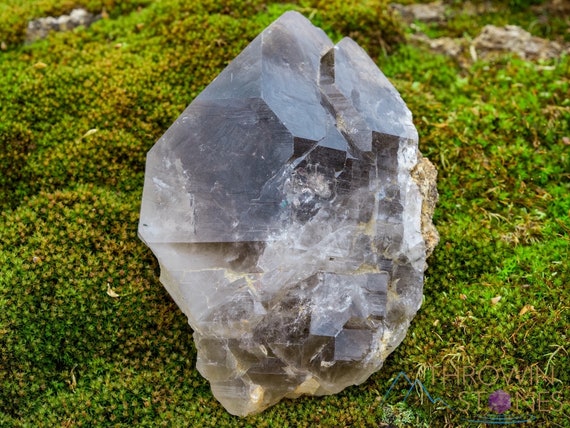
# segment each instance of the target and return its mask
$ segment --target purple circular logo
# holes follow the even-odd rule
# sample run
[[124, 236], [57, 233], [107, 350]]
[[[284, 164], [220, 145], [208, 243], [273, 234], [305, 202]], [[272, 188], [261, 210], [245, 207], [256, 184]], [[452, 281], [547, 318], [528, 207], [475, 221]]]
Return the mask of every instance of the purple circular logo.
[[511, 402], [510, 395], [506, 392], [500, 389], [491, 394], [489, 397], [489, 408], [496, 413], [501, 414], [509, 410], [511, 406]]

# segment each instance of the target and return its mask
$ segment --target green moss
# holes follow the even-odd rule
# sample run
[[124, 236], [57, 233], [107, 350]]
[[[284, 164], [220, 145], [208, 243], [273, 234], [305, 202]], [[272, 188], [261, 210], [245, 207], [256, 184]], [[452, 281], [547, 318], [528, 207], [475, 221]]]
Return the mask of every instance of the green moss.
[[[485, 396], [496, 385], [485, 385], [493, 373], [478, 377], [446, 378], [441, 370], [491, 367], [523, 376], [517, 381], [499, 375], [496, 387], [507, 388], [520, 405], [519, 414], [533, 412], [542, 424], [563, 424], [570, 412], [568, 336], [570, 199], [568, 141], [570, 136], [569, 57], [537, 64], [508, 56], [462, 69], [453, 61], [420, 48], [401, 44], [402, 27], [380, 2], [301, 1], [282, 4], [253, 1], [70, 2], [47, 0], [40, 2], [9, 1], [0, 5], [0, 39], [9, 45], [0, 57], [0, 426], [241, 426], [245, 427], [376, 426], [415, 418], [414, 424], [459, 426], [462, 416], [486, 411]], [[158, 267], [149, 250], [137, 239], [136, 231], [146, 152], [194, 97], [271, 21], [288, 9], [300, 10], [336, 38], [350, 34], [370, 52], [413, 110], [422, 150], [438, 166], [440, 201], [434, 217], [442, 238], [430, 261], [425, 288], [425, 302], [402, 345], [389, 358], [383, 370], [364, 383], [334, 396], [284, 401], [260, 415], [239, 419], [229, 415], [212, 397], [207, 382], [195, 371], [195, 351], [188, 323], [158, 282]], [[26, 45], [21, 43], [27, 20], [47, 14], [67, 13], [79, 4], [94, 12], [105, 8], [110, 16], [92, 25]], [[451, 412], [427, 406], [420, 395], [406, 405], [381, 401], [396, 374], [402, 370], [424, 382], [432, 395], [442, 397], [461, 410]], [[433, 30], [445, 35], [474, 32], [497, 16], [494, 11], [479, 17], [459, 17]], [[514, 25], [532, 22], [533, 12], [523, 5], [507, 17]], [[552, 396], [563, 404], [539, 412], [536, 402], [538, 397]], [[533, 380], [526, 374], [534, 368], [556, 375], [556, 382], [543, 375]], [[568, 37], [556, 24], [549, 27], [553, 38]]]

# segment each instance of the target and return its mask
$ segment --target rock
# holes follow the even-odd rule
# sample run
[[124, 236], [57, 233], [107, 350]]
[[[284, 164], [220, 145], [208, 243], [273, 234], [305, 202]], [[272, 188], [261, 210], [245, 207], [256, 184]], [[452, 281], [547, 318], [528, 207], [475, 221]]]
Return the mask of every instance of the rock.
[[514, 25], [507, 25], [503, 27], [499, 27], [492, 25], [486, 25], [481, 32], [473, 41], [473, 45], [476, 50], [478, 55], [485, 57], [499, 53], [511, 52], [516, 54], [523, 59], [546, 59], [559, 57], [564, 51], [569, 52], [568, 47], [563, 47], [559, 43], [532, 36], [530, 33], [519, 27]]
[[36, 19], [29, 22], [28, 24], [26, 36], [26, 41], [30, 42], [47, 37], [50, 31], [68, 31], [82, 25], [87, 27], [97, 20], [101, 18], [101, 15], [95, 15], [82, 8], [78, 8], [71, 11], [70, 15], [62, 15], [58, 17], [45, 17]]
[[161, 267], [161, 281], [188, 319], [194, 331], [198, 370], [210, 383], [214, 395], [230, 413], [241, 416], [259, 412], [286, 397], [332, 394], [363, 381], [380, 368], [388, 355], [399, 345], [422, 302], [423, 278], [427, 256], [438, 240], [430, 218], [437, 198], [435, 168], [418, 152], [418, 136], [410, 113], [397, 91], [356, 42], [346, 37], [335, 46], [325, 34], [297, 12], [287, 12], [248, 45], [242, 53], [193, 101], [148, 153], [139, 228], [140, 238], [152, 249]]
[[433, 51], [452, 57], [458, 60], [463, 67], [467, 67], [479, 59], [490, 59], [508, 53], [514, 53], [523, 59], [534, 60], [557, 58], [565, 52], [570, 54], [570, 46], [532, 36], [531, 34], [519, 27], [512, 25], [508, 25], [504, 27], [496, 27], [492, 25], [486, 25], [475, 39], [470, 42], [465, 38], [454, 38], [444, 37], [432, 39], [415, 27], [417, 33], [410, 35], [410, 40], [426, 45]]
[[461, 38], [454, 38], [444, 37], [431, 39], [421, 31], [410, 36], [411, 40], [419, 42], [426, 45], [435, 52], [456, 58], [464, 51], [465, 40]]
[[445, 6], [439, 1], [425, 4], [421, 3], [406, 5], [395, 3], [390, 4], [391, 7], [399, 13], [406, 22], [410, 23], [415, 21], [430, 22], [440, 22], [445, 20], [446, 14]]

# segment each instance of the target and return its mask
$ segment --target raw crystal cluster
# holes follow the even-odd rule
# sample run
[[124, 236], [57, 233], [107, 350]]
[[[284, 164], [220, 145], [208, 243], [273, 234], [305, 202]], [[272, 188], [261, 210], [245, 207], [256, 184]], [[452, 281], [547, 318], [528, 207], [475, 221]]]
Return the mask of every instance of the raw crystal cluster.
[[430, 219], [437, 196], [433, 166], [418, 153], [418, 138], [410, 113], [397, 91], [362, 49], [348, 37], [335, 46], [323, 32], [298, 13], [289, 11], [263, 31], [189, 106], [148, 153], [139, 234], [160, 261], [161, 281], [191, 323], [197, 348], [197, 369], [210, 381], [213, 394], [231, 414], [242, 415], [258, 412], [286, 397], [331, 394], [366, 380], [401, 342], [422, 301], [423, 275], [427, 258], [438, 238]]

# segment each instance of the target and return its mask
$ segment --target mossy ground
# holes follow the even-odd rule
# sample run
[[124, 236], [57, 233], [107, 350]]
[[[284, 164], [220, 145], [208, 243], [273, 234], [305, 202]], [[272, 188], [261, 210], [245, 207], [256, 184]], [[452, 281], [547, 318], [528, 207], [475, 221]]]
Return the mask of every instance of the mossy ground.
[[[0, 426], [175, 426], [301, 427], [306, 426], [377, 426], [388, 423], [416, 426], [469, 425], [462, 419], [487, 414], [487, 395], [502, 387], [513, 396], [512, 415], [533, 415], [543, 426], [570, 426], [570, 348], [567, 331], [570, 324], [569, 234], [570, 230], [570, 59], [566, 56], [545, 63], [527, 62], [508, 55], [463, 68], [452, 60], [402, 42], [405, 30], [383, 7], [384, 1], [303, 1], [286, 5], [257, 0], [149, 1], [40, 1], [8, 0], [0, 6], [0, 196]], [[408, 103], [419, 131], [422, 152], [438, 166], [440, 201], [434, 218], [442, 238], [426, 273], [425, 302], [402, 344], [387, 361], [384, 368], [363, 384], [333, 396], [285, 401], [259, 415], [241, 419], [229, 415], [212, 397], [207, 382], [195, 371], [195, 351], [187, 322], [159, 283], [157, 263], [136, 235], [146, 152], [188, 104], [266, 25], [290, 8], [299, 9], [334, 36], [351, 35], [368, 50]], [[65, 13], [80, 4], [95, 12], [105, 9], [108, 16], [87, 29], [81, 28], [26, 45], [22, 43], [27, 20], [45, 15]], [[438, 35], [471, 34], [488, 22], [528, 25], [535, 15], [526, 1], [497, 2], [498, 11], [469, 18], [461, 14], [428, 29]], [[398, 405], [398, 394], [385, 403], [380, 400], [400, 370], [423, 382], [432, 395], [444, 398], [456, 411], [428, 405], [422, 393]], [[530, 31], [559, 40], [568, 40], [567, 16], [545, 14]], [[461, 2], [449, 2], [450, 10], [461, 10]]]

